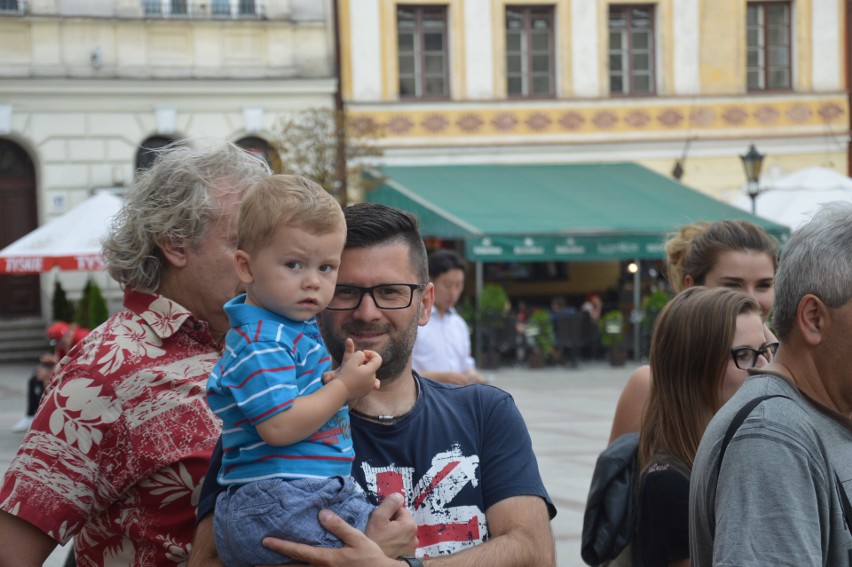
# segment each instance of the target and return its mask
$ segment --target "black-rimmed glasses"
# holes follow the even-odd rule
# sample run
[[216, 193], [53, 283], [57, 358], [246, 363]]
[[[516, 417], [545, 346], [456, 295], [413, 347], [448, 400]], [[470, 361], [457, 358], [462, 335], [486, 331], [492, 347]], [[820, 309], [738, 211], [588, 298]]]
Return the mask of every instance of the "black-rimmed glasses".
[[772, 342], [764, 345], [759, 349], [755, 349], [748, 347], [736, 347], [731, 350], [731, 355], [736, 366], [740, 369], [745, 370], [756, 367], [758, 358], [761, 354], [768, 362], [771, 362], [779, 347], [779, 342]]
[[369, 287], [365, 287], [346, 285], [338, 285], [330, 302], [326, 309], [340, 311], [357, 309], [360, 305], [365, 294], [369, 294], [377, 308], [385, 310], [405, 309], [411, 305], [415, 290], [421, 290], [425, 288], [425, 284], [392, 283]]

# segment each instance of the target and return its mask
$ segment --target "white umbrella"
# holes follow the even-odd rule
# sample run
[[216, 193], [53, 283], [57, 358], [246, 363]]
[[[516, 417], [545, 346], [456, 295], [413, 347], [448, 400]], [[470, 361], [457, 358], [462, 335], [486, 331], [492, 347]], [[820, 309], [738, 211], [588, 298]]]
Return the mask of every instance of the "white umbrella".
[[39, 227], [6, 247], [0, 251], [0, 274], [29, 274], [47, 272], [53, 269], [77, 271], [102, 271], [105, 266], [101, 251], [101, 240], [107, 233], [112, 218], [122, 206], [123, 201], [114, 195], [105, 192], [94, 195], [64, 214]]
[[[852, 202], [852, 179], [829, 169], [816, 167], [809, 167], [775, 179], [770, 182], [760, 184], [764, 189], [756, 198], [756, 212], [758, 216], [786, 225], [794, 229], [810, 220], [821, 204], [833, 201], [841, 201]], [[732, 204], [744, 210], [751, 211], [751, 199], [744, 191], [740, 191], [731, 199]]]

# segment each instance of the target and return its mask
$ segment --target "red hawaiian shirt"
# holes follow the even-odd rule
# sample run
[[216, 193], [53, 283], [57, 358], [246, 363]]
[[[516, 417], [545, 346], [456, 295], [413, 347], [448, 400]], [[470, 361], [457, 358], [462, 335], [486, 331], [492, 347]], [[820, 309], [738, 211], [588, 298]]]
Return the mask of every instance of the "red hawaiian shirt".
[[63, 545], [74, 535], [77, 564], [81, 567], [113, 565], [165, 565], [185, 563], [189, 554], [198, 495], [221, 424], [210, 411], [205, 396], [206, 379], [218, 358], [218, 348], [205, 323], [165, 297], [128, 291], [124, 300], [126, 309], [116, 314], [82, 341], [64, 358], [43, 398], [35, 419], [0, 487], [0, 508], [33, 524]]

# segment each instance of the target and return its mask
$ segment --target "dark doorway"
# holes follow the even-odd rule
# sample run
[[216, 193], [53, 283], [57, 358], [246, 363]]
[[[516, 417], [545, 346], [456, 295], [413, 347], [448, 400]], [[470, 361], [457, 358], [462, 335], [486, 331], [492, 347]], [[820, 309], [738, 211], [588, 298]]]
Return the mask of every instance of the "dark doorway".
[[[10, 141], [0, 139], [0, 250], [38, 227], [36, 201], [35, 170], [31, 159], [20, 146]], [[39, 275], [0, 275], [0, 318], [39, 316], [41, 312]]]
[[163, 152], [163, 148], [168, 147], [176, 141], [172, 138], [161, 136], [152, 136], [143, 141], [137, 151], [135, 162], [135, 169], [137, 173], [141, 170], [146, 170], [150, 168], [159, 155]]

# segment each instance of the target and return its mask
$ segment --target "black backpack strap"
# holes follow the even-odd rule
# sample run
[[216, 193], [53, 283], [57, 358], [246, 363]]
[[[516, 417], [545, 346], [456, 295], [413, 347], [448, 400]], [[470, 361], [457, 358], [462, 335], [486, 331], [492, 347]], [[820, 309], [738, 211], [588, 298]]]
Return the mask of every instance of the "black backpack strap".
[[[779, 394], [759, 397], [750, 401], [740, 409], [733, 419], [723, 439], [716, 468], [716, 481], [718, 484], [718, 479], [721, 469], [722, 461], [728, 445], [731, 440], [739, 428], [754, 408], [766, 399], [778, 397], [792, 399], [787, 396]], [[835, 479], [843, 510], [844, 520], [848, 530], [852, 531], [852, 505], [840, 479], [834, 470]], [[714, 526], [710, 531], [715, 532]]]
[[751, 400], [740, 409], [734, 417], [729, 426], [723, 439], [716, 468], [716, 475], [717, 483], [721, 468], [722, 462], [728, 445], [740, 427], [756, 406], [767, 399], [780, 397], [790, 399], [789, 396], [778, 394], [758, 397]]
[[852, 506], [846, 492], [840, 479], [835, 470], [834, 472], [837, 488], [839, 493], [843, 510], [844, 519], [847, 529], [852, 532], [852, 514]]

